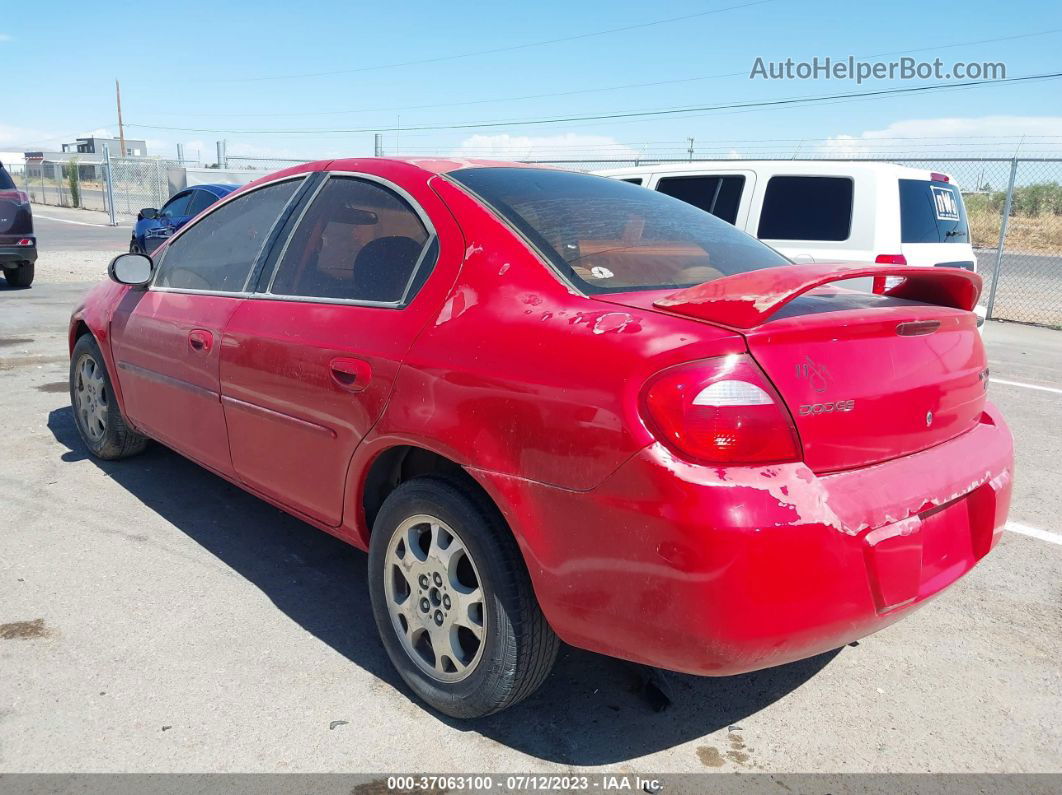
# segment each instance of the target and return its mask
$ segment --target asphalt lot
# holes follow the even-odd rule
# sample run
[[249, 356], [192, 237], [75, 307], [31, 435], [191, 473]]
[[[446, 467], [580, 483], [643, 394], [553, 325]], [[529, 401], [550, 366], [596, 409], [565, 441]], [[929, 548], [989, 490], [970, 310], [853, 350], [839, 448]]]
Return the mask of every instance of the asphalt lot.
[[[68, 404], [66, 322], [71, 307], [128, 241], [129, 231], [39, 220], [39, 281], [29, 290], [0, 289], [0, 380], [8, 429], [0, 443], [0, 771], [289, 772], [537, 772], [602, 767], [628, 772], [1060, 772], [1062, 764], [1062, 545], [1015, 532], [961, 582], [906, 620], [851, 647], [780, 668], [721, 680], [669, 675], [673, 704], [656, 713], [639, 687], [641, 672], [621, 662], [565, 648], [551, 679], [534, 697], [506, 713], [466, 724], [442, 718], [419, 705], [393, 672], [376, 636], [367, 600], [364, 554], [281, 513], [160, 446], [122, 463], [92, 461], [78, 439]], [[1062, 376], [1062, 332], [991, 322], [986, 333], [994, 382], [990, 393], [1010, 421], [1018, 448], [1012, 519], [1022, 527], [1062, 536], [1062, 391]]]

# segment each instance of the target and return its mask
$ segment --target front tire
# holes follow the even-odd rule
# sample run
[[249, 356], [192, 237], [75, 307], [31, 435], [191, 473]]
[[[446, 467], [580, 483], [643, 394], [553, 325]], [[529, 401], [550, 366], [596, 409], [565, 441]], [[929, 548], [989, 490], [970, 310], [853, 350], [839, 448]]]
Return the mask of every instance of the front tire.
[[101, 352], [94, 338], [89, 334], [84, 334], [77, 341], [72, 352], [69, 377], [71, 402], [74, 412], [76, 426], [83, 441], [94, 456], [107, 460], [124, 458], [142, 452], [147, 443], [148, 439], [129, 428], [114, 397], [111, 381]]
[[35, 263], [27, 262], [23, 262], [19, 267], [13, 268], [5, 268], [3, 272], [8, 285], [13, 288], [27, 288], [31, 286], [35, 276]]
[[543, 616], [515, 540], [496, 507], [483, 496], [446, 478], [418, 477], [399, 486], [387, 497], [374, 523], [369, 556], [369, 585], [374, 615], [386, 651], [404, 681], [429, 705], [454, 718], [476, 718], [503, 710], [532, 694], [549, 675], [560, 643]]

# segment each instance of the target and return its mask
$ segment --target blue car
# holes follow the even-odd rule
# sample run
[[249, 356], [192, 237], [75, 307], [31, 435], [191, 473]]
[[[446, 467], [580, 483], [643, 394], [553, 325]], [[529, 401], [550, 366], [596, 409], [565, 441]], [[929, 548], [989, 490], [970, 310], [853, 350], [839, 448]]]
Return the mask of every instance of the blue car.
[[139, 211], [130, 244], [130, 252], [150, 254], [178, 229], [207, 207], [238, 188], [236, 184], [205, 184], [191, 187], [179, 192], [169, 199], [161, 209], [145, 208]]

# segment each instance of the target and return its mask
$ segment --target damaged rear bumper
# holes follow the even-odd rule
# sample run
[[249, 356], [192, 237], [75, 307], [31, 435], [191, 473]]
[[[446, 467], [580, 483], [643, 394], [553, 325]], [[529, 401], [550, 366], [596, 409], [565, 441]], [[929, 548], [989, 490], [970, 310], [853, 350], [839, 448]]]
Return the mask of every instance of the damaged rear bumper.
[[507, 512], [521, 543], [542, 609], [558, 634], [569, 644], [642, 663], [696, 674], [729, 675], [781, 664], [833, 649], [883, 628], [969, 571], [997, 542], [1008, 512], [1013, 471], [1012, 438], [999, 412], [989, 405], [976, 428], [926, 451], [870, 467], [818, 476], [801, 463], [758, 467], [709, 468], [680, 461], [658, 444], [642, 450], [594, 491], [578, 493], [511, 479], [489, 485], [513, 510]]

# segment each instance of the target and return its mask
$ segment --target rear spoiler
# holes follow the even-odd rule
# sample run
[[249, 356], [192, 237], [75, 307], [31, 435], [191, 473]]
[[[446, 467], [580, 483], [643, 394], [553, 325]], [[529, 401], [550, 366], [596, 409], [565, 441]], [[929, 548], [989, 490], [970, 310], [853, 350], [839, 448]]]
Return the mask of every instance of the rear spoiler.
[[883, 293], [888, 296], [970, 311], [975, 307], [981, 292], [982, 281], [979, 275], [963, 269], [845, 263], [814, 263], [773, 267], [736, 274], [681, 290], [654, 302], [655, 307], [731, 327], [745, 329], [760, 325], [783, 306], [801, 294], [832, 282], [865, 277], [902, 277], [904, 281]]

